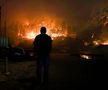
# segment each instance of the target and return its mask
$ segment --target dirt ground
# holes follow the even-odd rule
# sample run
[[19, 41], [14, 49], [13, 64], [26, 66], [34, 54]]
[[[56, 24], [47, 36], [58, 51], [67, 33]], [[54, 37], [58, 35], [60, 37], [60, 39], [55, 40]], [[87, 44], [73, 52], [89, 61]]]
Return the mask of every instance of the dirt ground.
[[90, 88], [93, 86], [99, 87], [100, 86], [104, 87], [108, 85], [107, 84], [104, 80], [108, 81], [107, 80], [107, 64], [104, 62], [91, 62], [81, 61], [80, 57], [76, 56], [73, 56], [69, 54], [63, 54], [57, 53], [59, 54], [51, 54], [50, 62], [49, 75], [49, 82], [47, 86], [42, 85], [38, 85], [36, 82], [36, 60], [31, 60], [17, 61], [9, 61], [8, 66], [8, 70], [6, 70], [10, 73], [7, 75], [5, 73], [5, 64], [2, 60], [0, 63], [0, 90], [45, 90], [43, 89], [48, 90], [63, 89], [67, 89], [68, 87], [68, 90], [72, 89], [83, 88], [89, 87]]
[[[36, 84], [36, 60], [25, 60], [23, 61], [19, 61], [15, 62], [13, 61], [9, 61], [8, 66], [7, 65], [8, 69], [7, 71], [10, 73], [7, 75], [5, 73], [5, 63], [3, 62], [4, 61], [0, 62], [0, 90], [33, 90], [30, 88], [39, 89], [45, 89], [45, 87], [37, 85]], [[74, 57], [68, 54], [52, 54], [50, 59], [50, 63], [49, 80], [49, 84], [47, 85], [47, 89], [52, 90], [52, 89], [55, 90], [57, 88], [72, 88], [79, 85], [80, 75], [79, 62], [77, 57]]]

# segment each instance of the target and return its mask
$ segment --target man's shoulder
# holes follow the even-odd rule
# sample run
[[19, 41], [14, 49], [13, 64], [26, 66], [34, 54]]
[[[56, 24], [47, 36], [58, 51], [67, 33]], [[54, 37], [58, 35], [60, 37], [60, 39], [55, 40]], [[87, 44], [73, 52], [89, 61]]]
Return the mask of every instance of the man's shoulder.
[[40, 34], [35, 37], [36, 38], [40, 38], [41, 36], [41, 34]]
[[38, 39], [44, 39], [42, 38], [46, 39], [44, 38], [52, 40], [51, 38], [52, 37], [46, 34], [42, 35], [43, 34], [40, 34], [35, 37]]
[[52, 37], [46, 34], [47, 37], [50, 38]]
[[41, 35], [42, 34], [39, 34], [35, 37], [40, 37]]
[[52, 40], [51, 36], [47, 35], [47, 38], [50, 40]]
[[51, 38], [48, 34], [43, 34], [43, 35], [39, 35], [40, 38], [42, 36], [42, 37]]

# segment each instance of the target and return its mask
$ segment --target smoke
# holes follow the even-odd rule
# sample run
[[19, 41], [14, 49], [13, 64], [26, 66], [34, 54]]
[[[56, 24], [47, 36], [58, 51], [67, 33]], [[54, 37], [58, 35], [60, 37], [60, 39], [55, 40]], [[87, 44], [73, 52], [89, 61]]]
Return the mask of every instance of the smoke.
[[106, 6], [102, 4], [100, 7], [100, 5], [94, 8], [89, 21], [86, 25], [85, 23], [85, 29], [84, 27], [82, 31], [81, 29], [81, 31], [78, 38], [80, 39], [79, 42], [84, 45], [84, 43], [87, 45], [93, 45], [93, 41], [100, 41], [102, 43], [107, 41], [108, 39], [108, 3]]

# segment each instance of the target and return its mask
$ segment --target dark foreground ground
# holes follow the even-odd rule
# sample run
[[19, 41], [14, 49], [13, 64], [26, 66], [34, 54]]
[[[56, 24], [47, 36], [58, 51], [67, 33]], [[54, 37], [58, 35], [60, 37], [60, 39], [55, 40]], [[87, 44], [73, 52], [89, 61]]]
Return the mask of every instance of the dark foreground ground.
[[86, 88], [84, 89], [95, 88], [107, 88], [107, 72], [108, 72], [107, 68], [107, 64], [106, 60], [105, 60], [100, 59], [96, 61], [90, 60], [92, 61], [85, 61], [79, 58], [81, 57], [77, 56], [75, 56], [68, 54], [53, 54], [51, 55], [50, 70], [49, 75], [50, 73], [49, 79], [49, 83], [47, 86], [39, 85], [36, 84], [36, 77], [35, 73], [36, 69], [36, 61], [34, 60], [27, 60], [16, 62], [10, 61], [8, 65], [8, 70], [10, 73], [9, 75], [5, 75], [4, 70], [5, 72], [4, 62], [1, 61], [0, 64], [0, 90], [43, 90], [45, 89], [50, 90], [54, 90], [58, 89], [60, 90], [64, 89], [69, 90], [76, 89], [81, 88], [79, 89]]

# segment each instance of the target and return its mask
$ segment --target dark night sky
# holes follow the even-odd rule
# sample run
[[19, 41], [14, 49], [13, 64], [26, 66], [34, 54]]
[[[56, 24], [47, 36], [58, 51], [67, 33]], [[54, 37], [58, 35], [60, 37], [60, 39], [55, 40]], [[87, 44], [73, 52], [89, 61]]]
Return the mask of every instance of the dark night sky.
[[[103, 3], [108, 3], [108, 1], [106, 0], [7, 0], [7, 5], [8, 3], [7, 9], [8, 7], [8, 13], [7, 13], [9, 21], [13, 20], [13, 19], [15, 20], [27, 18], [32, 19], [34, 19], [36, 15], [40, 16], [44, 16], [46, 14], [50, 15], [54, 15], [61, 18], [65, 19], [69, 21], [78, 23], [82, 23], [86, 22], [91, 14], [92, 11], [95, 6], [96, 8], [96, 5]], [[1, 4], [2, 3], [6, 0], [0, 0]]]

